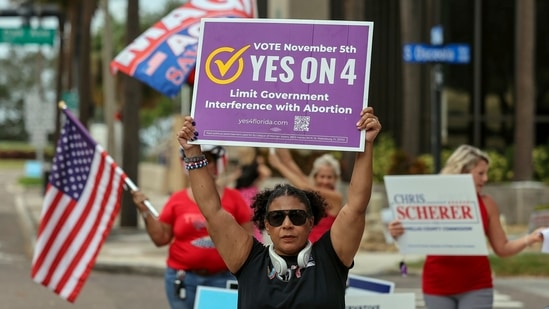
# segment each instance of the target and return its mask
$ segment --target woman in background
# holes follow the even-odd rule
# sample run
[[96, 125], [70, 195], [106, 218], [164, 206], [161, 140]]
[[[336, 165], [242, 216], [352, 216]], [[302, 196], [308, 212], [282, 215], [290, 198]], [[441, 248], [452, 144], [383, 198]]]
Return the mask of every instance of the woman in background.
[[339, 162], [330, 154], [325, 154], [319, 157], [314, 161], [312, 169], [308, 176], [304, 174], [301, 169], [294, 160], [289, 150], [280, 148], [270, 152], [269, 162], [273, 168], [275, 168], [294, 186], [302, 190], [309, 191], [316, 191], [324, 198], [327, 204], [326, 211], [326, 216], [321, 219], [319, 223], [315, 225], [309, 236], [309, 240], [313, 242], [317, 241], [332, 225], [343, 204], [343, 196], [338, 190], [337, 185], [339, 181], [341, 172]]
[[[487, 256], [427, 256], [422, 273], [422, 286], [425, 304], [428, 309], [457, 309], [461, 308], [474, 309], [490, 309], [493, 305], [493, 287], [491, 267]], [[491, 197], [481, 192], [488, 179], [489, 158], [487, 154], [479, 149], [469, 145], [462, 145], [456, 149], [442, 169], [441, 174], [458, 174], [471, 173], [477, 193], [484, 231], [495, 254], [501, 257], [507, 257], [517, 254], [532, 244], [543, 241], [543, 237], [540, 232], [543, 228], [516, 240], [509, 240], [504, 232], [500, 219], [500, 214], [496, 203]], [[389, 230], [392, 237], [397, 238], [404, 233], [405, 229], [401, 222], [395, 220], [389, 224]]]

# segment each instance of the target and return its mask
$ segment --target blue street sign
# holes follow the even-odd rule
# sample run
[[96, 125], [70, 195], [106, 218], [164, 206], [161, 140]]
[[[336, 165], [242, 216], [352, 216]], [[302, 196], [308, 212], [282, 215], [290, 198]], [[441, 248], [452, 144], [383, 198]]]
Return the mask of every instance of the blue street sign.
[[469, 63], [471, 58], [470, 53], [470, 46], [467, 44], [449, 44], [436, 46], [425, 44], [405, 44], [403, 50], [403, 59], [405, 62], [422, 63], [443, 63], [464, 64]]

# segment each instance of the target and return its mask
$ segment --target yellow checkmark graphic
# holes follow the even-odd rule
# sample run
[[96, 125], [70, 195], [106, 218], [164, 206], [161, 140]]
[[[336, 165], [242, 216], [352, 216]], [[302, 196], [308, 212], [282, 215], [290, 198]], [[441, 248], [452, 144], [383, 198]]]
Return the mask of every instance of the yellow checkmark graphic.
[[[208, 77], [214, 82], [220, 84], [227, 84], [232, 82], [238, 78], [243, 70], [244, 62], [241, 55], [252, 45], [248, 45], [243, 47], [235, 52], [235, 49], [231, 47], [222, 47], [218, 48], [211, 53], [208, 57], [205, 64], [205, 70]], [[232, 54], [228, 60], [224, 61], [218, 59], [216, 60], [213, 59], [221, 53], [230, 53]], [[235, 74], [230, 77], [225, 76], [231, 67], [235, 66], [236, 64], [238, 67]], [[216, 77], [216, 75], [212, 71], [212, 61], [216, 65], [220, 75], [220, 78]]]

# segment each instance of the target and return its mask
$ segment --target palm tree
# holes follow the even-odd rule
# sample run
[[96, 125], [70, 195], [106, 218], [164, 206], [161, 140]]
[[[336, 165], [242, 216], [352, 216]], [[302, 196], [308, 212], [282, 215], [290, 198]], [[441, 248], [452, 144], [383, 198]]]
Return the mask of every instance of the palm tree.
[[[139, 109], [142, 99], [142, 84], [134, 78], [129, 76], [123, 76], [124, 90], [123, 117], [123, 137], [123, 168], [128, 177], [138, 184], [139, 142], [139, 130], [140, 126], [139, 115]], [[139, 0], [128, 0], [126, 26], [126, 41], [128, 46], [140, 34], [139, 11]], [[120, 225], [124, 227], [137, 227], [137, 213], [130, 195], [126, 194], [123, 198], [121, 212]]]
[[85, 0], [80, 2], [80, 10], [79, 27], [77, 28], [79, 32], [78, 67], [78, 84], [80, 121], [87, 127], [90, 119], [92, 118], [93, 114], [94, 103], [92, 101], [91, 80], [91, 36], [90, 32], [91, 28], [91, 21], [94, 13], [97, 8], [97, 0]]
[[107, 139], [107, 150], [115, 160], [121, 160], [116, 149], [116, 135], [112, 132], [115, 132], [115, 114], [117, 110], [115, 102], [115, 93], [114, 80], [110, 73], [109, 61], [107, 60], [112, 58], [113, 52], [111, 18], [109, 8], [109, 0], [101, 0], [100, 5], [105, 17], [102, 34], [102, 51], [100, 59], [101, 67], [101, 71], [103, 95], [103, 105], [105, 110], [103, 119], [107, 125], [107, 132], [109, 132]]
[[[405, 153], [413, 157], [419, 155], [419, 146], [420, 126], [418, 122], [418, 118], [420, 114], [421, 82], [421, 69], [419, 65], [415, 64], [403, 64], [402, 68], [403, 80], [403, 105], [402, 144], [402, 148]], [[422, 0], [400, 0], [401, 36], [403, 44], [413, 42], [421, 42], [421, 26], [418, 16], [422, 16]]]
[[514, 180], [519, 181], [532, 179], [533, 173], [533, 160], [532, 156], [535, 134], [534, 130], [535, 108], [534, 70], [535, 20], [535, 0], [516, 0], [516, 29], [515, 36], [516, 40], [515, 67], [515, 100], [516, 104], [514, 137], [515, 135], [514, 162], [513, 166], [514, 174]]

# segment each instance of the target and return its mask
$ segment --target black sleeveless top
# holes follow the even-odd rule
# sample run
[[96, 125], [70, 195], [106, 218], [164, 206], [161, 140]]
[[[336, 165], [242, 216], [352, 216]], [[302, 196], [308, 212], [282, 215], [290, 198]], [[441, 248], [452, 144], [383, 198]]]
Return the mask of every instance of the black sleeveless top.
[[270, 261], [268, 247], [263, 245], [254, 238], [254, 244], [246, 262], [235, 275], [238, 280], [238, 308], [243, 309], [276, 308], [345, 308], [345, 293], [347, 278], [349, 270], [338, 258], [333, 248], [330, 237], [329, 231], [313, 244], [309, 261], [306, 268], [298, 268], [296, 257], [285, 258], [289, 266], [287, 274], [283, 276], [276, 274]]

